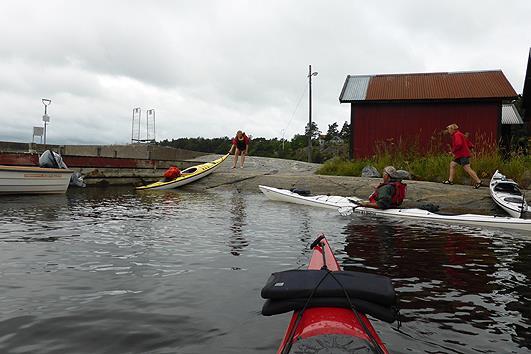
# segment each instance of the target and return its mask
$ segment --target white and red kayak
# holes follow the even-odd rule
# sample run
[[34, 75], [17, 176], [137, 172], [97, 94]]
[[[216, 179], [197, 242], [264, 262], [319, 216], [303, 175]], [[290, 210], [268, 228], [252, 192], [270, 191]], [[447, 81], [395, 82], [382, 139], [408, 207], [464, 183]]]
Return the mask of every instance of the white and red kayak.
[[273, 273], [262, 290], [261, 296], [267, 299], [261, 313], [266, 316], [293, 311], [294, 313], [276, 354], [300, 353], [388, 353], [386, 347], [366, 316], [368, 314], [387, 322], [392, 322], [397, 319], [396, 295], [390, 279], [386, 277], [366, 273], [342, 271], [325, 237], [321, 235], [312, 244], [313, 252], [307, 270], [291, 270], [283, 272]]
[[426, 210], [415, 208], [377, 209], [365, 207], [357, 206], [356, 202], [358, 202], [362, 199], [355, 197], [329, 196], [327, 195], [302, 195], [285, 189], [281, 189], [260, 185], [259, 187], [262, 192], [268, 199], [273, 200], [338, 210], [342, 214], [354, 214], [370, 215], [392, 217], [403, 219], [436, 222], [450, 224], [470, 225], [484, 227], [491, 227], [524, 230], [531, 231], [531, 219], [473, 214], [467, 214], [449, 215], [430, 212]]

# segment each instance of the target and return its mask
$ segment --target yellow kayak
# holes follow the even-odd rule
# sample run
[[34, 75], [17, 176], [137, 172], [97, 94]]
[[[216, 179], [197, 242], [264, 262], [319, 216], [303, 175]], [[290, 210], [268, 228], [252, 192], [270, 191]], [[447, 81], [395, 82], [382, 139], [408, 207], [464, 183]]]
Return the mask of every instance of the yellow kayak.
[[200, 179], [208, 175], [213, 172], [228, 158], [229, 154], [227, 154], [211, 162], [205, 163], [199, 165], [193, 166], [181, 171], [181, 176], [169, 181], [161, 181], [155, 182], [145, 186], [137, 187], [136, 190], [160, 190], [171, 189], [179, 187], [190, 183]]

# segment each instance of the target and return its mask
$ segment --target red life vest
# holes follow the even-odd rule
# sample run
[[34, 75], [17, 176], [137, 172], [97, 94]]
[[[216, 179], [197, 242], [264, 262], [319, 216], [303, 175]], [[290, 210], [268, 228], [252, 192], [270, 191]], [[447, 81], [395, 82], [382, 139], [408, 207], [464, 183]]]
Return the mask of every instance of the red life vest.
[[165, 171], [164, 176], [167, 179], [172, 180], [180, 176], [181, 174], [181, 173], [180, 169], [174, 166], [172, 166], [167, 170]]
[[394, 192], [392, 196], [392, 207], [396, 207], [400, 206], [405, 198], [406, 193], [407, 189], [407, 185], [399, 181], [394, 181], [396, 182], [381, 183], [371, 195], [369, 198], [369, 202], [375, 203], [378, 196], [378, 189], [383, 186], [387, 184], [393, 185], [394, 189]]

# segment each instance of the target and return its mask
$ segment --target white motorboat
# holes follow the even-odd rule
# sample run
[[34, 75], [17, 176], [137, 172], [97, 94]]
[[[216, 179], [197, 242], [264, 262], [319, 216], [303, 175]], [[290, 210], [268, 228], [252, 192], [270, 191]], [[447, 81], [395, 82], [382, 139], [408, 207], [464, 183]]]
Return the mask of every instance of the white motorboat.
[[489, 186], [491, 196], [495, 203], [513, 217], [518, 218], [522, 216], [522, 214], [528, 211], [528, 206], [524, 196], [517, 183], [511, 179], [507, 179], [503, 174], [496, 170], [491, 179]]
[[26, 166], [10, 166], [0, 165], [0, 194], [48, 194], [65, 193], [69, 185], [70, 179], [73, 171], [68, 169], [54, 168], [46, 168]]
[[447, 215], [429, 212], [429, 211], [416, 208], [402, 209], [386, 209], [384, 210], [358, 206], [359, 198], [353, 197], [329, 196], [325, 195], [307, 196], [296, 193], [289, 190], [281, 189], [260, 185], [260, 189], [268, 199], [273, 200], [338, 210], [342, 214], [354, 214], [375, 215], [400, 218], [405, 219], [437, 222], [453, 224], [472, 225], [477, 226], [516, 229], [531, 231], [531, 219], [528, 220], [519, 218], [493, 216], [473, 214]]

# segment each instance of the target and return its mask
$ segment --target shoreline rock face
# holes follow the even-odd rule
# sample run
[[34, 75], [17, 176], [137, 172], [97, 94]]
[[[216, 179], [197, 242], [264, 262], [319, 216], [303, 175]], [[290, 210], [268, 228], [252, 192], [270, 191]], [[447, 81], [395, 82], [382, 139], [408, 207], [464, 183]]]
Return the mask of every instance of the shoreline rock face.
[[[316, 175], [315, 172], [321, 165], [297, 161], [258, 157], [247, 157], [243, 170], [238, 167], [232, 169], [232, 155], [215, 173], [186, 187], [191, 190], [198, 190], [235, 189], [241, 192], [248, 192], [259, 193], [258, 185], [265, 185], [284, 189], [297, 188], [309, 190], [314, 194], [325, 194], [347, 196], [355, 196], [366, 199], [372, 192], [374, 186], [380, 183], [381, 178], [334, 176]], [[487, 186], [474, 190], [472, 186], [458, 185], [445, 185], [441, 183], [405, 180], [409, 191], [402, 207], [407, 208], [429, 203], [440, 206], [440, 212], [457, 213], [468, 213], [506, 216], [502, 210], [498, 208], [492, 200]], [[220, 155], [201, 156], [200, 160], [211, 160]]]

